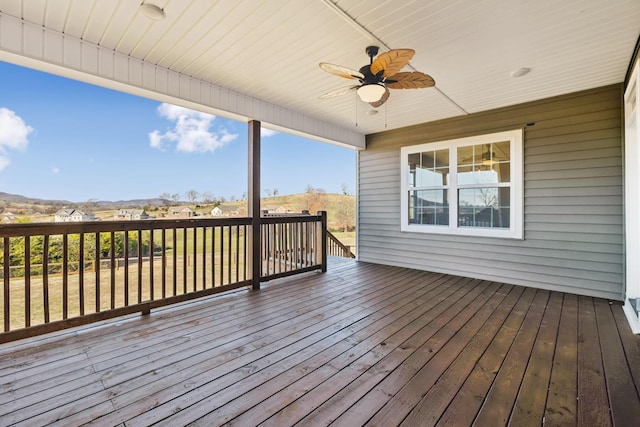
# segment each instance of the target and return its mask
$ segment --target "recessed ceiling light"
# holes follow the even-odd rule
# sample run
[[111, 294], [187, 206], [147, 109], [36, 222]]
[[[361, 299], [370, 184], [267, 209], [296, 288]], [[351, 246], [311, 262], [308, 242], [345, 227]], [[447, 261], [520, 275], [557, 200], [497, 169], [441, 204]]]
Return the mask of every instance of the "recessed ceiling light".
[[511, 72], [511, 76], [515, 78], [523, 76], [530, 72], [532, 70], [529, 68], [523, 67]]
[[165, 18], [165, 12], [159, 7], [155, 5], [148, 3], [144, 3], [140, 5], [140, 9], [145, 16], [150, 19], [157, 21], [159, 21]]

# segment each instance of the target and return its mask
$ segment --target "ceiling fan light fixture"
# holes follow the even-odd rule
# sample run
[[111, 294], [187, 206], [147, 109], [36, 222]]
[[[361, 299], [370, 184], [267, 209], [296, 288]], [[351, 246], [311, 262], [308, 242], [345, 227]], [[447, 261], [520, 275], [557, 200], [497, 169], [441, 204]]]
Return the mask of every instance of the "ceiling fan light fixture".
[[372, 84], [366, 84], [362, 86], [357, 89], [357, 93], [362, 101], [368, 103], [380, 101], [385, 92], [385, 87], [379, 84], [374, 83]]
[[487, 151], [482, 154], [481, 159], [481, 163], [486, 166], [492, 166], [494, 162], [493, 158], [495, 157], [495, 153]]
[[153, 4], [148, 3], [144, 3], [140, 5], [141, 12], [148, 18], [155, 21], [159, 21], [164, 19], [166, 15], [164, 11], [159, 7]]

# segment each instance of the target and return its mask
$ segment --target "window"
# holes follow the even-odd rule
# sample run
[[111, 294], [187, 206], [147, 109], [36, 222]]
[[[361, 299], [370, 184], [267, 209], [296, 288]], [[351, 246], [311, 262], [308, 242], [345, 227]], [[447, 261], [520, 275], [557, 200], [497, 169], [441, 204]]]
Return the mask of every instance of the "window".
[[522, 153], [523, 133], [522, 129], [401, 148], [402, 188], [402, 217], [401, 230], [405, 231], [522, 239], [523, 205]]

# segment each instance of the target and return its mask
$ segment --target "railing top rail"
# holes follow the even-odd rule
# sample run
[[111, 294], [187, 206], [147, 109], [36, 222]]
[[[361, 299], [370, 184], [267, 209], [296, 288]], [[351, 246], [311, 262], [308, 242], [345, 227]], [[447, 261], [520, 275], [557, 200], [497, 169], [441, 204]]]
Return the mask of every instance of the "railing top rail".
[[17, 237], [49, 234], [50, 235], [84, 233], [106, 232], [117, 231], [154, 230], [182, 228], [204, 227], [234, 225], [251, 225], [251, 219], [244, 217], [225, 218], [177, 219], [124, 220], [97, 221], [83, 222], [62, 222], [40, 223], [8, 224], [0, 224], [0, 237]]
[[322, 217], [321, 215], [312, 215], [302, 214], [294, 215], [289, 214], [281, 216], [275, 216], [261, 217], [259, 221], [263, 224], [288, 223], [304, 223], [317, 222], [321, 221]]
[[327, 231], [327, 237], [335, 244], [339, 247], [351, 258], [355, 258], [355, 256], [348, 247], [343, 244], [339, 239], [328, 230]]

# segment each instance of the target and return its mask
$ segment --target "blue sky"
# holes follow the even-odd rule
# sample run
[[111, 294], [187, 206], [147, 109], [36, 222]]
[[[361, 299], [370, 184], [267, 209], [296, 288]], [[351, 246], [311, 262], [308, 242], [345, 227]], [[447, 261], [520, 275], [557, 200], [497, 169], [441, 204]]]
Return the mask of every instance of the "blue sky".
[[[45, 199], [60, 199], [78, 202], [94, 199], [111, 201], [158, 197], [161, 193], [178, 194], [185, 200], [186, 191], [208, 192], [217, 197], [241, 197], [247, 190], [247, 124], [213, 116], [36, 71], [0, 61], [0, 191]], [[282, 133], [270, 133], [262, 139], [262, 189], [277, 189], [280, 194], [302, 193], [308, 184], [331, 193], [340, 193], [344, 183], [350, 193], [355, 194], [355, 151]]]

